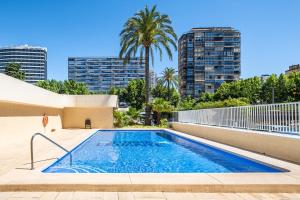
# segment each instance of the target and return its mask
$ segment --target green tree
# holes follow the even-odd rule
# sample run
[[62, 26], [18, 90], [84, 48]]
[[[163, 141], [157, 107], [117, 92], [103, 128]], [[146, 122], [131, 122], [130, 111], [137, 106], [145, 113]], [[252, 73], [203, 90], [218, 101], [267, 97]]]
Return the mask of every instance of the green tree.
[[35, 84], [40, 87], [51, 91], [56, 93], [63, 94], [80, 95], [84, 95], [89, 94], [89, 91], [86, 85], [83, 83], [76, 82], [72, 80], [64, 81], [65, 82], [53, 80], [48, 80], [44, 81], [39, 81]]
[[167, 67], [167, 69], [166, 67], [162, 73], [162, 75], [163, 75], [161, 79], [163, 84], [167, 87], [168, 93], [168, 98], [166, 99], [170, 100], [171, 98], [172, 92], [171, 94], [171, 89], [177, 89], [178, 87], [178, 79], [176, 75], [176, 72], [174, 68], [171, 68]]
[[276, 98], [275, 100], [276, 94], [276, 87], [278, 84], [278, 79], [276, 75], [274, 74], [272, 74], [263, 84], [261, 94], [261, 98], [264, 104], [265, 103], [272, 103], [273, 95], [273, 89], [274, 91], [274, 100], [276, 103]]
[[[154, 88], [152, 88], [151, 93], [154, 99], [155, 98], [162, 98], [166, 100], [171, 99], [169, 101], [174, 107], [178, 107], [177, 106], [179, 102], [180, 98], [178, 91], [174, 88], [171, 88], [169, 93], [167, 88], [163, 85], [161, 80], [160, 79]], [[169, 95], [171, 95], [170, 99], [169, 97]]]
[[260, 78], [258, 77], [252, 77], [254, 78], [250, 78], [242, 80], [234, 81], [229, 83], [225, 82], [219, 87], [214, 95], [214, 100], [217, 101], [222, 101], [231, 98], [241, 98], [241, 97], [249, 99], [251, 103], [256, 103], [261, 101], [260, 95], [261, 96], [262, 83]]
[[142, 79], [135, 79], [131, 81], [130, 81], [128, 85], [124, 91], [125, 100], [130, 106], [135, 108], [139, 110], [143, 108], [143, 104], [145, 103], [145, 81]]
[[300, 101], [300, 73], [293, 73], [288, 76], [287, 86], [288, 92], [288, 101]]
[[35, 84], [40, 87], [51, 91], [57, 93], [61, 94], [65, 94], [65, 92], [66, 90], [64, 85], [62, 81], [58, 81], [51, 79], [53, 80], [39, 81]]
[[204, 92], [206, 93], [202, 93], [200, 96], [199, 101], [203, 102], [212, 101], [213, 101], [214, 97], [214, 94], [212, 93]]
[[64, 80], [64, 85], [66, 89], [66, 94], [77, 95], [85, 95], [89, 94], [89, 91], [86, 85], [86, 84], [79, 82], [77, 82], [73, 80], [66, 80], [65, 82]]
[[150, 126], [150, 119], [151, 109], [149, 105], [150, 93], [150, 83], [149, 76], [150, 78], [149, 67], [149, 59], [151, 55], [152, 64], [154, 60], [153, 49], [157, 49], [162, 59], [162, 48], [165, 49], [170, 59], [172, 59], [172, 52], [170, 47], [170, 43], [177, 51], [176, 40], [177, 42], [177, 37], [171, 25], [171, 21], [167, 15], [159, 13], [156, 9], [156, 6], [154, 6], [150, 9], [146, 6], [144, 10], [140, 10], [132, 17], [128, 19], [124, 25], [123, 29], [120, 34], [121, 40], [120, 44], [121, 48], [119, 55], [120, 58], [124, 58], [126, 62], [132, 57], [136, 55], [139, 51], [141, 59], [145, 59], [145, 91], [146, 113], [145, 124]]
[[241, 81], [240, 83], [241, 95], [236, 98], [238, 98], [242, 97], [246, 98], [252, 103], [256, 103], [261, 102], [261, 98], [260, 98], [262, 86], [262, 81], [260, 77], [252, 77], [254, 78], [249, 78]]
[[126, 92], [127, 94], [126, 88], [123, 88], [111, 87], [109, 93], [109, 94], [113, 95], [117, 95], [118, 97], [119, 102], [126, 102]]
[[196, 100], [193, 98], [189, 96], [185, 98], [180, 101], [178, 106], [178, 110], [190, 110], [194, 109], [195, 103], [196, 105]]
[[220, 87], [219, 87], [215, 93], [214, 98], [216, 100], [222, 100], [227, 99], [231, 97], [231, 87], [230, 83], [229, 83], [226, 82], [222, 83]]
[[166, 113], [171, 112], [175, 109], [170, 103], [170, 102], [165, 100], [161, 98], [157, 98], [155, 99], [154, 99], [152, 103], [152, 106], [153, 112], [154, 110], [157, 114], [157, 119], [158, 125], [160, 125], [161, 119], [161, 113]]
[[13, 77], [17, 79], [24, 80], [25, 76], [25, 73], [20, 70], [21, 67], [20, 64], [16, 63], [10, 63], [5, 66], [5, 70], [4, 73], [9, 76]]

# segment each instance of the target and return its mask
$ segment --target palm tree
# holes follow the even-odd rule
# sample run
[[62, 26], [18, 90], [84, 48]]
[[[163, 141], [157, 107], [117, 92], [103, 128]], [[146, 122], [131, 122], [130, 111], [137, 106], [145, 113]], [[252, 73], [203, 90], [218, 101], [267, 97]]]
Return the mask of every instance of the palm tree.
[[171, 88], [177, 88], [178, 86], [178, 77], [175, 75], [176, 73], [175, 69], [170, 67], [167, 67], [162, 73], [163, 76], [162, 76], [161, 80], [163, 84], [167, 86], [168, 92], [168, 100], [172, 99], [171, 98]]
[[165, 100], [161, 98], [155, 98], [152, 104], [152, 105], [153, 110], [157, 113], [157, 121], [158, 125], [160, 125], [161, 117], [161, 113], [166, 112], [171, 112], [175, 109], [171, 104], [170, 102]]
[[150, 125], [151, 121], [150, 120], [151, 109], [149, 104], [150, 90], [149, 57], [151, 56], [152, 65], [154, 61], [154, 54], [153, 50], [159, 51], [160, 59], [162, 59], [162, 50], [164, 49], [167, 53], [170, 60], [172, 59], [172, 52], [170, 47], [170, 43], [177, 51], [176, 40], [177, 42], [177, 37], [171, 25], [171, 21], [167, 15], [159, 13], [156, 9], [156, 6], [154, 6], [150, 9], [146, 6], [144, 10], [140, 10], [132, 17], [128, 19], [124, 25], [123, 29], [120, 34], [121, 40], [120, 44], [121, 48], [119, 55], [119, 57], [124, 59], [126, 63], [127, 62], [138, 53], [139, 53], [140, 58], [145, 60], [145, 83], [146, 99], [145, 97], [146, 105], [146, 115], [145, 124]]

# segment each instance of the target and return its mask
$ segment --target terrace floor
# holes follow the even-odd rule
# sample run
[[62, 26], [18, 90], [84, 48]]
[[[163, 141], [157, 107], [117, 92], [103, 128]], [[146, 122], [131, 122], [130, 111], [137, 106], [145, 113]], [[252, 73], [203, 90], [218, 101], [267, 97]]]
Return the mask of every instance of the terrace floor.
[[4, 192], [0, 194], [0, 199], [3, 200], [42, 200], [272, 200], [300, 200], [300, 194], [292, 193], [278, 193], [274, 194], [270, 193], [179, 193], [157, 192]]
[[[57, 157], [63, 156], [64, 152], [42, 139], [37, 137], [35, 143], [35, 148], [36, 170], [30, 170], [30, 147], [29, 149], [30, 136], [18, 137], [4, 141], [0, 135], [0, 192], [0, 199], [101, 199], [208, 199], [300, 199], [300, 188], [300, 166], [295, 164], [272, 158], [218, 143], [198, 138], [174, 131], [175, 133], [236, 153], [289, 170], [291, 172], [277, 173], [238, 173], [216, 174], [103, 174], [43, 174], [40, 170], [52, 163]], [[66, 148], [71, 149], [78, 145], [81, 141], [90, 136], [96, 130], [58, 130], [57, 132], [47, 134], [53, 139]]]

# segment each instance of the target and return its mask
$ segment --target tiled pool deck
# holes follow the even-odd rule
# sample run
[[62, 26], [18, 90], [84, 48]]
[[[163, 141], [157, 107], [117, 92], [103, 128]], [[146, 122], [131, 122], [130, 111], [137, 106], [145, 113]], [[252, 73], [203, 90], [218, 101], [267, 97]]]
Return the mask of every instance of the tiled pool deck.
[[25, 200], [23, 199], [30, 200], [28, 199], [35, 200], [300, 200], [300, 194], [292, 193], [227, 193], [181, 193], [159, 192], [4, 192], [0, 194], [0, 199], [3, 200]]
[[[36, 145], [35, 154], [37, 162], [35, 170], [29, 170], [30, 166], [29, 139], [17, 145], [11, 143], [9, 151], [2, 153], [6, 150], [1, 146], [0, 162], [0, 191], [6, 191], [8, 196], [15, 193], [8, 193], [11, 191], [48, 191], [61, 192], [80, 191], [99, 192], [100, 196], [105, 193], [100, 192], [122, 192], [116, 195], [131, 195], [137, 192], [159, 192], [154, 194], [162, 194], [165, 196], [159, 199], [169, 199], [165, 195], [170, 193], [161, 193], [164, 192], [206, 192], [229, 193], [262, 193], [271, 192], [280, 193], [300, 192], [300, 166], [298, 165], [232, 147], [181, 133], [175, 132], [175, 133], [236, 153], [289, 170], [289, 172], [279, 173], [228, 173], [222, 174], [218, 173], [200, 174], [202, 173], [188, 174], [49, 174], [43, 173], [40, 171], [54, 161], [54, 158], [62, 156], [64, 153], [41, 139], [35, 142]], [[90, 136], [96, 130], [63, 130], [54, 134], [49, 136], [66, 148], [71, 149], [84, 139]], [[73, 195], [78, 193], [54, 193], [58, 195], [68, 194]], [[128, 197], [128, 199], [139, 199], [134, 197]], [[194, 198], [195, 197], [196, 193], [190, 193]], [[97, 193], [83, 193], [92, 195]], [[134, 192], [132, 193], [121, 193], [123, 192]], [[14, 157], [8, 157], [7, 154], [8, 154]]]

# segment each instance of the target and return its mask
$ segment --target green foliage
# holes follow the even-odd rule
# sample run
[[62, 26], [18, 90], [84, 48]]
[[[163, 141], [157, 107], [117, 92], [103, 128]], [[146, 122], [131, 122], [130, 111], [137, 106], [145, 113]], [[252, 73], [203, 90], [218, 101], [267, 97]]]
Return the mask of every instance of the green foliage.
[[160, 121], [160, 123], [159, 127], [164, 128], [168, 128], [168, 120], [166, 118], [162, 118]]
[[287, 76], [281, 73], [279, 77], [273, 74], [266, 80], [262, 87], [261, 98], [262, 102], [267, 103], [272, 103], [272, 90], [274, 90], [274, 103], [287, 102], [300, 101], [300, 73], [292, 73], [291, 75]]
[[114, 126], [120, 128], [126, 126], [128, 126], [130, 122], [130, 117], [124, 112], [119, 111], [115, 111], [113, 112], [114, 120]]
[[40, 87], [51, 91], [57, 93], [62, 94], [81, 95], [85, 95], [89, 94], [89, 91], [86, 85], [83, 83], [76, 82], [72, 80], [65, 81], [48, 80], [44, 81], [39, 81], [35, 84]]
[[[154, 62], [154, 49], [159, 52], [160, 58], [162, 60], [162, 50], [164, 49], [168, 55], [169, 59], [172, 59], [172, 52], [170, 46], [173, 46], [176, 51], [178, 46], [176, 45], [177, 37], [171, 25], [171, 21], [167, 15], [159, 13], [156, 9], [156, 5], [149, 9], [146, 5], [145, 9], [138, 11], [133, 17], [129, 18], [125, 24], [124, 23], [123, 29], [120, 34], [121, 39], [120, 43], [121, 49], [119, 55], [120, 58], [124, 58], [125, 63], [132, 57], [139, 53], [141, 60], [145, 58], [145, 95], [144, 102], [145, 100], [146, 109], [145, 124], [150, 125], [150, 118], [151, 110], [149, 106], [150, 94], [150, 83], [149, 76], [150, 78], [149, 61], [151, 56], [152, 65]], [[142, 107], [139, 102], [134, 102], [135, 105], [131, 105], [139, 109]]]
[[123, 95], [125, 100], [130, 106], [135, 108], [139, 110], [142, 109], [145, 102], [145, 81], [142, 79], [135, 79], [131, 81], [130, 81], [128, 85], [124, 91]]
[[178, 110], [190, 110], [194, 109], [195, 103], [196, 105], [196, 100], [193, 98], [189, 96], [190, 97], [184, 98], [186, 99], [181, 99], [181, 101], [180, 101], [178, 106]]
[[120, 88], [112, 87], [109, 92], [109, 94], [118, 95], [119, 101], [120, 102], [125, 102], [129, 104], [132, 108], [136, 108], [138, 110], [142, 109], [144, 104], [145, 104], [145, 81], [142, 79], [134, 79], [129, 82], [127, 87], [125, 88]]
[[174, 107], [170, 104], [171, 103], [161, 98], [155, 98], [152, 103], [152, 110], [156, 112], [162, 113], [163, 112], [172, 112], [174, 109]]
[[288, 76], [287, 88], [288, 92], [287, 100], [290, 102], [293, 101], [300, 101], [300, 73], [293, 73]]
[[16, 63], [10, 63], [5, 66], [5, 70], [4, 73], [9, 76], [13, 77], [17, 79], [24, 80], [25, 76], [25, 73], [20, 70], [21, 66], [20, 64]]
[[138, 123], [138, 119], [140, 116], [140, 111], [134, 108], [130, 107], [128, 111], [126, 112], [118, 111], [114, 111], [113, 115], [114, 117], [114, 126], [119, 128], [122, 127], [130, 125], [137, 125]]
[[178, 79], [176, 75], [175, 76], [176, 72], [174, 68], [171, 68], [167, 67], [167, 69], [166, 67], [162, 73], [161, 83], [165, 86], [167, 87], [168, 95], [167, 94], [167, 98], [169, 101], [172, 97], [172, 93], [171, 89], [177, 89], [178, 87]]
[[227, 107], [244, 106], [249, 105], [249, 101], [245, 98], [231, 99], [232, 98], [222, 101], [215, 101], [205, 102], [201, 102], [195, 105], [194, 109], [199, 109], [216, 108]]
[[171, 88], [169, 93], [167, 87], [164, 86], [161, 81], [158, 81], [157, 85], [151, 90], [151, 95], [152, 93], [153, 98], [161, 98], [167, 100], [169, 99], [169, 95], [171, 94], [171, 96], [169, 101], [174, 107], [178, 107], [177, 106], [179, 102], [180, 98], [178, 91], [174, 88]]
[[113, 95], [117, 95], [118, 97], [119, 102], [126, 102], [126, 88], [121, 88], [114, 87], [110, 88], [109, 94]]
[[140, 116], [140, 111], [135, 108], [131, 107], [129, 107], [129, 110], [125, 113], [129, 116], [130, 120], [129, 118], [129, 124], [133, 125], [134, 124], [138, 124], [138, 120]]
[[219, 87], [214, 96], [215, 101], [225, 100], [231, 98], [239, 98], [243, 97], [248, 99], [251, 104], [264, 103], [272, 103], [272, 94], [274, 89], [274, 102], [276, 103], [296, 101], [300, 100], [299, 94], [299, 90], [300, 73], [294, 73], [289, 76], [284, 75], [286, 74], [281, 74], [277, 76], [273, 74], [263, 82], [259, 77], [255, 77], [242, 80], [235, 81], [230, 83], [224, 83]]
[[159, 126], [161, 121], [160, 118], [161, 120], [161, 113], [166, 113], [171, 112], [175, 110], [174, 106], [171, 105], [170, 102], [165, 100], [161, 98], [155, 98], [152, 103], [152, 109], [155, 113], [156, 111], [157, 117], [157, 119]]
[[214, 97], [214, 94], [212, 93], [204, 92], [206, 93], [202, 93], [199, 99], [199, 101], [203, 102], [212, 101], [213, 101]]
[[123, 29], [120, 34], [121, 40], [120, 44], [121, 46], [121, 50], [119, 56], [128, 60], [131, 57], [137, 54], [139, 49], [140, 57], [150, 60], [142, 54], [147, 52], [147, 48], [151, 50], [149, 52], [153, 61], [153, 49], [159, 52], [160, 58], [162, 58], [162, 49], [163, 47], [170, 59], [172, 59], [172, 52], [170, 46], [171, 44], [177, 51], [177, 44], [176, 46], [177, 37], [171, 25], [172, 23], [167, 14], [162, 14], [156, 10], [156, 5], [149, 9], [146, 5], [145, 9], [141, 10], [134, 14], [134, 16], [128, 19], [126, 23], [124, 24]]
[[262, 85], [262, 80], [258, 77], [252, 77], [254, 78], [243, 79], [245, 80], [240, 80], [228, 83], [223, 83], [217, 90], [214, 96], [214, 100], [225, 100], [231, 98], [238, 98], [243, 97], [249, 99], [251, 103], [256, 103], [260, 101], [260, 97]]

